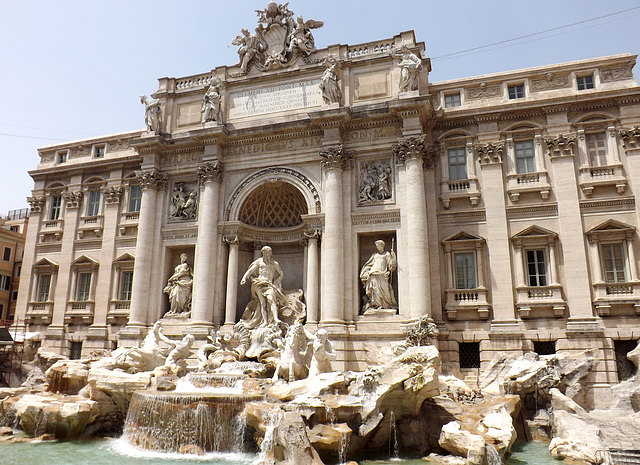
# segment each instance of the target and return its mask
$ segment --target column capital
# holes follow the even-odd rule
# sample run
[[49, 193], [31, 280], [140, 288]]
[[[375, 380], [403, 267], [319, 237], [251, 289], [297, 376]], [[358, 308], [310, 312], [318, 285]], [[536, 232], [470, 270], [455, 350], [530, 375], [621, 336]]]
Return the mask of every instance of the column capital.
[[196, 172], [199, 178], [199, 183], [201, 187], [208, 182], [216, 182], [220, 183], [222, 179], [223, 167], [222, 163], [218, 161], [213, 162], [208, 162], [198, 166], [197, 165]]
[[155, 169], [151, 169], [136, 173], [137, 179], [141, 186], [143, 190], [147, 189], [162, 190], [166, 185], [167, 179], [167, 175]]
[[396, 163], [400, 165], [405, 164], [406, 161], [416, 159], [423, 160], [427, 153], [427, 149], [424, 136], [420, 137], [411, 137], [402, 139], [398, 139], [398, 143], [393, 145], [392, 148], [394, 154], [396, 158]]
[[319, 151], [320, 156], [323, 158], [321, 162], [323, 168], [328, 169], [337, 169], [344, 170], [348, 169], [352, 157], [351, 153], [345, 151], [342, 145], [329, 147]]
[[576, 136], [572, 135], [568, 136], [564, 136], [563, 134], [559, 134], [554, 138], [546, 138], [545, 140], [550, 158], [554, 158], [568, 156], [572, 156], [575, 154], [576, 140]]
[[242, 241], [240, 237], [236, 235], [227, 235], [223, 236], [222, 241], [226, 244], [230, 246], [233, 245], [239, 245]]
[[107, 205], [120, 204], [123, 192], [123, 187], [111, 187], [102, 188], [102, 192], [105, 197], [105, 201]]
[[497, 143], [489, 143], [484, 145], [476, 146], [479, 162], [481, 165], [502, 164], [503, 160], [504, 142], [499, 142]]
[[81, 191], [75, 192], [69, 191], [62, 194], [65, 200], [65, 204], [67, 209], [76, 209], [80, 208], [83, 195]]
[[30, 213], [41, 213], [44, 205], [44, 200], [45, 202], [44, 196], [38, 197], [32, 196], [34, 197], [28, 197], [27, 200], [30, 206]]
[[624, 148], [627, 152], [629, 150], [640, 149], [640, 130], [639, 126], [635, 125], [632, 129], [619, 129], [618, 133], [623, 143]]

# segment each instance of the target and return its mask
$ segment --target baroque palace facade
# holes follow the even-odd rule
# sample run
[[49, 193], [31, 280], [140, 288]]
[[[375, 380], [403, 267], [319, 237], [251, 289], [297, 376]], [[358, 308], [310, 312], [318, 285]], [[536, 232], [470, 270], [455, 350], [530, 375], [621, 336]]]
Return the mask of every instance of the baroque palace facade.
[[[262, 12], [255, 35], [245, 30], [236, 39], [240, 62], [195, 76], [159, 79], [159, 88], [145, 104], [147, 129], [44, 147], [39, 152], [42, 161], [31, 173], [34, 184], [16, 318], [40, 334], [41, 346], [76, 356], [98, 349], [138, 345], [152, 323], [163, 317], [164, 333], [180, 337], [190, 332], [201, 345], [214, 326], [230, 331], [251, 298], [250, 286], [240, 284], [241, 277], [266, 244], [284, 272], [283, 288], [303, 290], [307, 328], [325, 327], [339, 352], [337, 368], [362, 369], [403, 338], [406, 325], [429, 313], [440, 329], [438, 344], [446, 370], [467, 372], [486, 367], [495, 354], [552, 353], [597, 349], [599, 362], [590, 380], [594, 393], [606, 391], [621, 376], [619, 359], [640, 337], [640, 277], [638, 268], [640, 200], [640, 90], [631, 72], [637, 57], [627, 54], [433, 83], [429, 83], [430, 62], [411, 31], [378, 42], [314, 49], [312, 30], [322, 26], [321, 21], [292, 21], [293, 13], [281, 5], [282, 11]], [[368, 300], [359, 274], [380, 240], [398, 256], [387, 280], [397, 300], [397, 307], [364, 312]], [[194, 280], [183, 311], [175, 315], [164, 288], [182, 257]]]

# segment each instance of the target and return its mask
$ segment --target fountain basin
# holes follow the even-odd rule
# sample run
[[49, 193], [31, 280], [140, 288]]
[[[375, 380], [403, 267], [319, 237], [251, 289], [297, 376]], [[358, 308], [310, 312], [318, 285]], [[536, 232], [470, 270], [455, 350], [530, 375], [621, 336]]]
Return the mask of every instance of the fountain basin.
[[208, 452], [243, 452], [248, 447], [246, 439], [246, 424], [239, 414], [247, 402], [264, 399], [262, 395], [254, 395], [227, 393], [193, 392], [135, 391], [132, 397], [124, 429], [123, 437], [128, 443], [141, 449], [168, 452], [175, 452], [201, 455]]

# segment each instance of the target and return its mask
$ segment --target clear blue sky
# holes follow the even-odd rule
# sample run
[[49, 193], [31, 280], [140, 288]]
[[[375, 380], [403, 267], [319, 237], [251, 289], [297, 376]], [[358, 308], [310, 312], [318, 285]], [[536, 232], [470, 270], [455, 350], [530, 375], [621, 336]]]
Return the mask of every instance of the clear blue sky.
[[[143, 109], [138, 96], [156, 91], [158, 78], [186, 76], [206, 72], [220, 65], [233, 65], [237, 59], [236, 46], [227, 46], [243, 27], [253, 29], [256, 25], [255, 9], [265, 8], [269, 0], [202, 1], [130, 0], [89, 1], [85, 0], [3, 0], [0, 18], [0, 86], [2, 93], [0, 108], [0, 158], [2, 162], [0, 212], [26, 207], [33, 183], [27, 172], [38, 166], [37, 148], [59, 142], [143, 128]], [[432, 58], [431, 82], [621, 53], [640, 53], [640, 1], [562, 0], [529, 2], [493, 0], [478, 1], [376, 0], [290, 0], [289, 8], [306, 19], [324, 20], [326, 26], [314, 32], [317, 48], [339, 43], [351, 45], [390, 37], [403, 31], [414, 29], [417, 40], [426, 42], [426, 56]], [[448, 58], [437, 58], [456, 52], [552, 29], [631, 8], [635, 10]]]

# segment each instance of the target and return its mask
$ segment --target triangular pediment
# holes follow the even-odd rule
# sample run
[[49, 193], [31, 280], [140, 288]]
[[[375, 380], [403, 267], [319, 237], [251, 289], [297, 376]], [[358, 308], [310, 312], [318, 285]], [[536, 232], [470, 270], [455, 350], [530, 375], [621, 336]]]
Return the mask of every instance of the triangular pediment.
[[635, 231], [636, 228], [627, 224], [621, 222], [614, 219], [609, 219], [588, 230], [587, 234], [603, 231], [614, 231], [618, 232], [627, 231]]
[[135, 257], [132, 255], [128, 253], [126, 253], [122, 255], [114, 260], [114, 264], [121, 263], [131, 262], [135, 261]]
[[72, 261], [72, 265], [83, 265], [87, 264], [94, 265], [98, 265], [97, 261], [85, 255], [82, 255], [73, 262]]
[[43, 258], [37, 262], [33, 265], [35, 269], [36, 268], [54, 267], [57, 268], [58, 264], [52, 261], [47, 258]]
[[557, 233], [554, 232], [536, 225], [532, 225], [516, 234], [511, 239], [523, 238], [546, 237], [557, 237]]
[[442, 240], [443, 243], [462, 241], [484, 241], [484, 238], [464, 231], [460, 231]]

